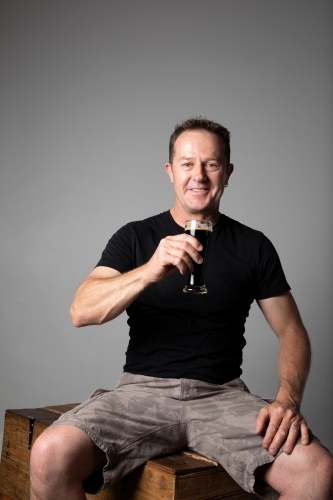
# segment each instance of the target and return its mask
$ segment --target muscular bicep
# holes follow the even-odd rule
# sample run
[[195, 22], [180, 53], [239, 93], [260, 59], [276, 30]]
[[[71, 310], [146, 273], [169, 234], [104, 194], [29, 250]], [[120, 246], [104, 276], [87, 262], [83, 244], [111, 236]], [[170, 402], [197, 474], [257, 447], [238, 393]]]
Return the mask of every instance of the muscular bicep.
[[260, 300], [257, 301], [258, 305], [272, 329], [278, 337], [282, 336], [285, 332], [291, 328], [294, 329], [304, 329], [304, 328], [298, 309], [294, 299], [290, 291], [278, 296]]

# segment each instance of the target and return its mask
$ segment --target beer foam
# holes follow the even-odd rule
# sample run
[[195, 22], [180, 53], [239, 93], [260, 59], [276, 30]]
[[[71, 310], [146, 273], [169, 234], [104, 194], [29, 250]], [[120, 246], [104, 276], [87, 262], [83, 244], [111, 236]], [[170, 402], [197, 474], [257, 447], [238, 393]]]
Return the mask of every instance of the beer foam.
[[208, 221], [193, 220], [189, 220], [185, 222], [185, 229], [186, 231], [191, 230], [200, 230], [212, 232], [213, 230], [212, 222]]

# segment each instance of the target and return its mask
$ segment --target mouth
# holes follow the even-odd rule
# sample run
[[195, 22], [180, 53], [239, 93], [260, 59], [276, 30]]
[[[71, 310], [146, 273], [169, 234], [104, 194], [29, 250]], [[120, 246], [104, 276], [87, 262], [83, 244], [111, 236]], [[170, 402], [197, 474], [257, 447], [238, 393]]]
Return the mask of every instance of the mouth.
[[205, 193], [209, 191], [209, 189], [207, 188], [192, 188], [188, 189], [190, 192], [195, 193]]

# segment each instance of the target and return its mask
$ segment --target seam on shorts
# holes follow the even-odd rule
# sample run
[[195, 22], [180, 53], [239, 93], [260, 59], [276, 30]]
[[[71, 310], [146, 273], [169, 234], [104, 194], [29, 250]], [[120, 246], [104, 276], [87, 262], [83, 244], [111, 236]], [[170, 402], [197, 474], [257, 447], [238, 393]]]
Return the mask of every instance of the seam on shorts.
[[185, 423], [186, 423], [186, 403], [185, 401], [181, 401], [182, 407], [182, 412], [181, 421]]
[[183, 426], [186, 424], [183, 422], [179, 421], [177, 422], [173, 422], [169, 424], [165, 424], [154, 428], [154, 429], [144, 432], [120, 444], [116, 449], [115, 453], [117, 453], [135, 442], [140, 440], [149, 435], [154, 434], [161, 430], [176, 426]]
[[[72, 410], [66, 413], [69, 413], [73, 415], [76, 415], [79, 411], [87, 406], [91, 403], [95, 401], [102, 396], [107, 393], [110, 394], [108, 393], [114, 392], [113, 390], [109, 391], [105, 390], [104, 392], [100, 392], [94, 396], [83, 402]], [[94, 392], [93, 395], [95, 392], [94, 390]]]
[[186, 402], [184, 401], [182, 401], [182, 406], [183, 408], [182, 412], [181, 421], [184, 426], [183, 439], [183, 448], [187, 447], [187, 427], [188, 425], [186, 415], [187, 408], [186, 407]]
[[[154, 397], [162, 397], [164, 398], [181, 402], [180, 398], [167, 395], [165, 395], [161, 389], [152, 387], [143, 387], [139, 384], [129, 384], [122, 386], [118, 387], [114, 390], [116, 393], [120, 392], [125, 394], [132, 393], [134, 396], [137, 391], [136, 389], [140, 390], [139, 391]], [[131, 388], [134, 387], [134, 389]]]

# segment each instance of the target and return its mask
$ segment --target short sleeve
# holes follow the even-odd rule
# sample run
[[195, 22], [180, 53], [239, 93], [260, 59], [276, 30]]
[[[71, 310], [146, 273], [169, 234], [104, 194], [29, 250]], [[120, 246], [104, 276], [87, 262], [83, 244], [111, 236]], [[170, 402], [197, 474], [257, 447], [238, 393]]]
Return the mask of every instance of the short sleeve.
[[263, 236], [258, 257], [257, 278], [256, 283], [255, 298], [258, 300], [273, 297], [289, 291], [291, 289], [287, 281], [277, 252], [273, 245], [267, 237]]
[[103, 266], [109, 267], [115, 269], [121, 273], [131, 270], [134, 267], [133, 262], [133, 248], [132, 233], [130, 224], [128, 224], [117, 231], [109, 240], [96, 267]]

